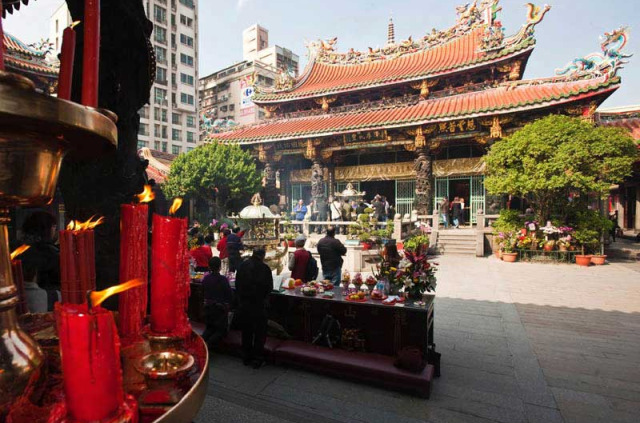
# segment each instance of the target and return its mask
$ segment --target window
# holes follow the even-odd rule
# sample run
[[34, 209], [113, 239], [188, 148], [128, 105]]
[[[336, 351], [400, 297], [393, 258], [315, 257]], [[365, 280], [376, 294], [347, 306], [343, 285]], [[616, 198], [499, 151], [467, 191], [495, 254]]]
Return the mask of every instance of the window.
[[162, 109], [161, 112], [161, 118], [162, 122], [167, 122], [167, 111], [166, 109]]
[[166, 9], [157, 5], [154, 5], [154, 15], [155, 21], [161, 23], [165, 23], [166, 21]]
[[176, 26], [176, 16], [175, 14], [171, 14], [171, 26], [174, 27]]
[[158, 151], [160, 151], [160, 145], [161, 145], [160, 141], [154, 141], [154, 149]]
[[179, 125], [181, 124], [181, 115], [178, 113], [172, 113], [172, 124]]
[[182, 73], [180, 75], [181, 82], [184, 84], [190, 85], [193, 86], [194, 84], [194, 77], [190, 75]]
[[177, 64], [177, 62], [176, 55], [177, 54], [173, 53], [171, 55], [171, 62], [172, 66], [178, 65]]
[[156, 25], [154, 25], [155, 40], [158, 42], [166, 44], [167, 40], [166, 33], [166, 29], [163, 28]]
[[162, 125], [162, 131], [161, 136], [162, 138], [167, 139], [168, 138], [167, 133], [168, 135], [167, 126]]
[[167, 142], [162, 142], [162, 152], [167, 152], [167, 148], [168, 144]]
[[171, 77], [172, 81], [172, 85], [174, 86], [177, 85], [176, 78], [176, 73], [172, 72], [172, 76]]
[[187, 115], [187, 127], [194, 128], [195, 128], [195, 116], [191, 115]]
[[141, 123], [139, 127], [138, 135], [149, 135], [148, 132], [148, 125], [143, 123]]
[[154, 90], [155, 96], [155, 103], [160, 104], [166, 104], [167, 98], [166, 93], [167, 95], [167, 91], [163, 89], [155, 87]]
[[181, 63], [189, 66], [193, 66], [193, 57], [182, 53], [180, 55], [180, 59]]
[[193, 8], [195, 7], [193, 0], [179, 0], [180, 3], [188, 7]]
[[180, 154], [180, 146], [172, 145], [172, 154], [176, 155]]
[[154, 136], [159, 138], [161, 136], [161, 132], [160, 125], [156, 124], [155, 126], [154, 124]]
[[180, 36], [180, 41], [181, 43], [190, 47], [193, 47], [194, 40], [193, 38], [181, 33]]
[[161, 115], [160, 108], [156, 107], [155, 109], [154, 107], [154, 118], [156, 121], [160, 121], [161, 117]]
[[188, 27], [192, 27], [193, 23], [193, 19], [181, 14], [180, 17], [180, 23]]
[[191, 147], [187, 147], [187, 152], [189, 152], [193, 150], [195, 148]]
[[185, 104], [194, 105], [194, 96], [183, 93], [181, 93], [181, 103]]
[[167, 70], [161, 67], [157, 67], [156, 70], [156, 82], [166, 85], [167, 81]]
[[137, 144], [137, 148], [139, 149], [144, 148], [148, 146], [148, 142], [146, 141], [139, 140]]
[[176, 42], [176, 35], [172, 33], [171, 36], [171, 44], [172, 48], [173, 48], [177, 47]]
[[195, 142], [194, 137], [194, 133], [192, 132], [187, 131], [186, 133], [187, 137], [187, 142], [189, 143], [193, 143]]
[[235, 107], [235, 106], [234, 104], [230, 104], [229, 107], [229, 111], [234, 111]]
[[164, 47], [155, 46], [155, 50], [156, 58], [158, 63], [166, 63], [167, 59], [167, 54], [166, 56], [167, 51]]
[[181, 131], [177, 129], [172, 129], [172, 140], [175, 141], [181, 141]]

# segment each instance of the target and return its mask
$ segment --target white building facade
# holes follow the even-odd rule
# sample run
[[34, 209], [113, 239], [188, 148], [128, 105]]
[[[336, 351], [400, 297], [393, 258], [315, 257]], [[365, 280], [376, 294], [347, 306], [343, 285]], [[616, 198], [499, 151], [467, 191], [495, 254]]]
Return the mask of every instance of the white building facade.
[[279, 46], [269, 46], [268, 30], [258, 25], [254, 25], [243, 31], [243, 61], [215, 72], [201, 79], [199, 85], [200, 110], [203, 119], [201, 123], [203, 131], [222, 131], [231, 129], [230, 125], [247, 125], [255, 123], [263, 119], [265, 115], [264, 111], [257, 107], [251, 100], [255, 86], [272, 87], [279, 73], [283, 69], [295, 76], [298, 72], [299, 66], [299, 57], [290, 50]]
[[[198, 96], [198, 17], [197, 0], [144, 0], [144, 6], [148, 19], [154, 24], [151, 39], [156, 58], [156, 77], [151, 89], [149, 103], [139, 111], [141, 117], [138, 140], [138, 148], [146, 147], [167, 153], [178, 154], [189, 151], [197, 146], [199, 139]], [[71, 24], [71, 17], [64, 1], [50, 18], [50, 40], [55, 46], [57, 55], [61, 48], [63, 30]]]

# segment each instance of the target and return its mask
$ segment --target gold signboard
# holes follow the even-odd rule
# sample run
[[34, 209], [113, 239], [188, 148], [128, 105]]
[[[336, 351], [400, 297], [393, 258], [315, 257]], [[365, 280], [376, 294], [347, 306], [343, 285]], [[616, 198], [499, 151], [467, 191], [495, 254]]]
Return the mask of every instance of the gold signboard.
[[470, 132], [478, 130], [478, 126], [475, 119], [465, 119], [461, 120], [446, 122], [441, 122], [436, 125], [438, 135], [448, 135], [457, 134], [465, 132]]
[[347, 143], [362, 142], [379, 141], [383, 141], [387, 139], [387, 130], [375, 130], [373, 131], [366, 131], [347, 134], [343, 135], [344, 142]]

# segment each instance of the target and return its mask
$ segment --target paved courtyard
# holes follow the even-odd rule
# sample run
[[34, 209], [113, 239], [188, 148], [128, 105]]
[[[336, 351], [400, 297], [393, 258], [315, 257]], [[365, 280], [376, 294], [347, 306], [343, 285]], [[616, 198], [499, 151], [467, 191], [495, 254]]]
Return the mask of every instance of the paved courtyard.
[[580, 268], [574, 265], [510, 264], [496, 260], [457, 256], [439, 257], [440, 267], [436, 306], [435, 335], [438, 351], [442, 353], [442, 376], [434, 381], [431, 399], [425, 400], [394, 392], [292, 369], [270, 366], [255, 370], [243, 367], [239, 359], [213, 354], [209, 392], [197, 422], [451, 422], [581, 422], [638, 422], [640, 413], [640, 263], [616, 263], [600, 267]]

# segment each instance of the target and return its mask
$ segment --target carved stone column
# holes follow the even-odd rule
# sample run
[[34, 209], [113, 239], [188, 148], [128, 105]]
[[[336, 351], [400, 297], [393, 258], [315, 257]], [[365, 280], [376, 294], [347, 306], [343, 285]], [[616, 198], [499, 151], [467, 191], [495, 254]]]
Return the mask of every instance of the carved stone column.
[[433, 156], [427, 148], [419, 148], [421, 149], [416, 149], [417, 157], [414, 162], [414, 168], [416, 172], [416, 208], [419, 215], [426, 215], [431, 214], [432, 209], [433, 187]]
[[264, 181], [265, 181], [263, 190], [264, 204], [268, 206], [279, 203], [278, 192], [276, 186], [276, 171], [270, 161], [266, 161], [264, 169]]
[[326, 218], [325, 214], [326, 206], [326, 195], [324, 181], [324, 167], [318, 147], [320, 143], [318, 140], [307, 140], [307, 147], [304, 155], [307, 159], [312, 161], [311, 174], [311, 193], [312, 197], [315, 201], [319, 211], [319, 216], [320, 220], [324, 220]]

